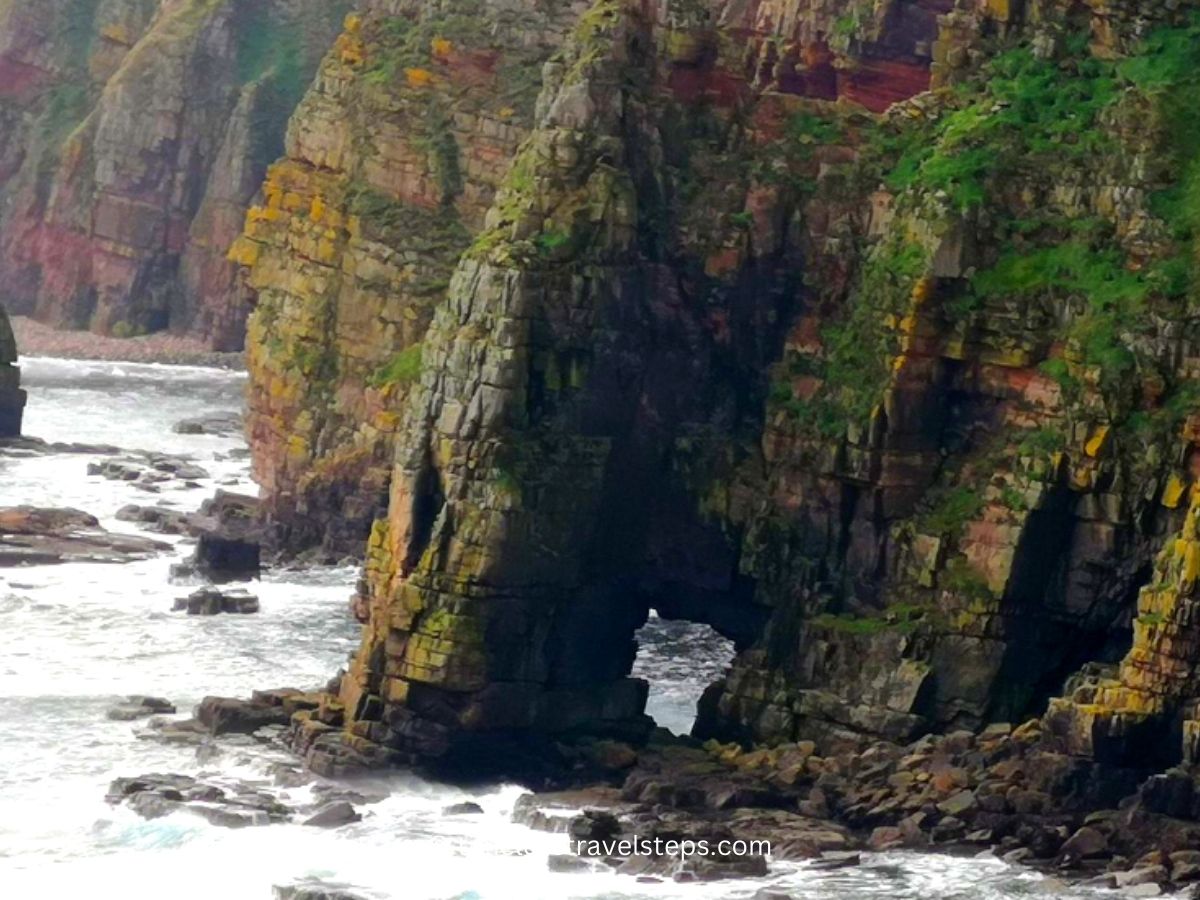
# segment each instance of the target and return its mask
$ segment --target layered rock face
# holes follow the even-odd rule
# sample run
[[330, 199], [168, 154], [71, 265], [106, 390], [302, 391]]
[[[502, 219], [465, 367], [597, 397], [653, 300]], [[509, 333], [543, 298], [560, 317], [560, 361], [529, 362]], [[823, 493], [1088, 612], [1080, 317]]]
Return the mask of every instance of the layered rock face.
[[[589, 4], [582, 2], [529, 3], [473, 0], [469, 3], [372, 3], [349, 23], [292, 126], [287, 157], [271, 171], [267, 202], [253, 212], [234, 255], [248, 267], [248, 282], [257, 302], [251, 360], [256, 462], [286, 549], [296, 551], [319, 543], [334, 553], [356, 552], [385, 495], [401, 384], [412, 379], [422, 337], [459, 255], [482, 224], [484, 213], [529, 126], [544, 63]], [[700, 11], [737, 45], [719, 79], [687, 64], [672, 74], [674, 92], [697, 101], [709, 94], [723, 107], [734, 103], [748, 90], [852, 98], [876, 109], [927, 86], [937, 6], [891, 4], [868, 16], [820, 6], [737, 3]], [[318, 255], [287, 238], [296, 228], [327, 239]], [[666, 18], [697, 15], [685, 3], [661, 10]], [[314, 197], [330, 220], [308, 225]], [[679, 46], [680, 55], [711, 53], [714, 46]]]
[[[1070, 752], [1125, 761], [1165, 733], [1170, 763], [1193, 731], [1190, 614], [1196, 341], [1192, 320], [1194, 139], [1187, 110], [1195, 91], [1197, 25], [1189, 13], [1119, 4], [839, 5], [703, 2], [544, 4], [518, 43], [505, 25], [529, 3], [479, 3], [477, 33], [440, 6], [384, 2], [351, 19], [291, 127], [288, 158], [277, 164], [235, 250], [258, 300], [251, 326], [252, 418], [257, 468], [285, 542], [343, 550], [374, 522], [357, 610], [368, 624], [336, 712], [301, 721], [300, 742], [318, 768], [419, 760], [472, 765], [513, 741], [579, 732], [640, 733], [645, 686], [628, 678], [635, 630], [649, 611], [711, 623], [739, 644], [731, 674], [704, 696], [699, 733], [766, 743], [813, 739], [829, 749], [1039, 714], [1054, 697], [1045, 732]], [[504, 90], [515, 70], [532, 73], [556, 44], [536, 107], [528, 79], [514, 104]]]
[[[421, 385], [406, 398], [387, 518], [373, 529], [362, 605], [370, 618], [364, 646], [343, 685], [342, 700], [352, 714], [351, 757], [468, 759], [496, 755], [498, 736], [567, 732], [582, 727], [628, 733], [644, 729], [644, 686], [626, 677], [635, 650], [631, 637], [651, 604], [716, 624], [749, 644], [768, 614], [737, 570], [738, 551], [703, 492], [713, 461], [741, 455], [734, 436], [761, 416], [762, 374], [780, 352], [809, 236], [794, 227], [822, 165], [848, 156], [842, 147], [818, 160], [818, 136], [832, 128], [803, 96], [784, 94], [739, 52], [726, 58], [712, 9], [608, 2], [591, 7], [549, 67], [534, 129], [513, 164], [481, 234], [463, 256], [423, 343]], [[346, 745], [335, 746], [314, 720], [310, 760], [330, 768], [345, 762]], [[848, 128], [864, 127], [870, 118], [850, 109], [844, 116]], [[852, 236], [849, 214], [825, 228]], [[763, 10], [729, 28], [746, 35]]]
[[[771, 517], [751, 516], [741, 568], [762, 559], [760, 591], [780, 572], [785, 576], [764, 636], [710, 695], [700, 728], [764, 741], [803, 735], [830, 743], [858, 741], [865, 734], [902, 741], [931, 728], [973, 727], [1035, 713], [1083, 663], [1115, 663], [1133, 641], [1119, 672], [1123, 689], [1087, 682], [1073, 704], [1055, 700], [1052, 731], [1082, 734], [1095, 719], [1117, 733], [1134, 718], [1161, 731], [1184, 688], [1170, 674], [1191, 652], [1150, 625], [1165, 588], [1148, 586], [1156, 551], [1177, 544], [1192, 479], [1195, 337], [1190, 321], [1192, 233], [1185, 219], [1189, 143], [1177, 103], [1194, 89], [1181, 58], [1195, 26], [1147, 23], [1118, 8], [1030, 9], [1025, 20], [995, 9], [957, 11], [946, 19], [934, 56], [946, 61], [937, 76], [958, 86], [892, 109], [888, 118], [920, 122], [897, 133], [921, 136], [885, 171], [867, 233], [873, 235], [846, 313], [833, 323], [818, 310], [801, 312], [777, 369], [762, 443]], [[1126, 753], [1106, 760], [1148, 765], [1152, 757]], [[1071, 117], [1073, 137], [1066, 137], [1054, 108]], [[1153, 575], [1174, 596], [1177, 575]], [[1073, 740], [1070, 751], [1091, 754], [1089, 741]], [[1177, 738], [1165, 761], [1180, 759]]]
[[477, 233], [516, 148], [529, 130], [544, 63], [581, 7], [574, 3], [471, 2], [376, 2], [350, 18], [288, 129], [287, 156], [270, 169], [262, 204], [252, 208], [233, 256], [248, 267], [246, 280], [257, 304], [249, 326], [249, 424], [256, 472], [282, 547], [293, 552], [319, 546], [332, 555], [361, 554], [372, 524], [385, 507], [399, 411], [421, 368], [422, 340], [460, 254]]
[[269, 161], [279, 154], [285, 124], [341, 20], [340, 4], [314, 0], [274, 0], [262, 4], [227, 0], [56, 0], [37, 4], [7, 3], [0, 8], [1, 115], [7, 124], [0, 164], [0, 267], [8, 309], [63, 327], [85, 328], [119, 336], [169, 328], [205, 335], [218, 350], [240, 348], [246, 308], [226, 255]]
[[26, 400], [25, 392], [20, 387], [20, 371], [17, 365], [17, 349], [10, 324], [4, 309], [0, 306], [0, 438], [20, 436], [24, 408]]

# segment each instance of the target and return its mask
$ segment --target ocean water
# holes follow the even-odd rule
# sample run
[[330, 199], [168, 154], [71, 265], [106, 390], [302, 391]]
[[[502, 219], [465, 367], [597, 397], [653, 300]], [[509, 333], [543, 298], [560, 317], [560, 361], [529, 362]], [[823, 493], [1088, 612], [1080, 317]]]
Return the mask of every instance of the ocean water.
[[[151, 772], [172, 772], [257, 782], [290, 803], [310, 799], [309, 788], [277, 789], [269, 768], [288, 757], [265, 746], [223, 741], [210, 753], [138, 738], [139, 724], [106, 720], [104, 711], [126, 693], [167, 696], [184, 713], [206, 694], [242, 696], [259, 687], [320, 685], [346, 661], [359, 632], [346, 607], [357, 572], [347, 567], [272, 571], [251, 588], [262, 600], [261, 615], [199, 618], [170, 613], [172, 599], [189, 591], [168, 581], [169, 564], [188, 552], [181, 546], [171, 555], [123, 565], [86, 564], [0, 569], [0, 897], [269, 900], [273, 886], [311, 879], [348, 885], [363, 896], [401, 900], [600, 900], [751, 898], [764, 889], [783, 891], [800, 900], [872, 898], [895, 900], [995, 900], [1051, 894], [1072, 899], [1090, 894], [994, 860], [897, 853], [867, 856], [861, 867], [828, 873], [776, 861], [766, 879], [696, 885], [642, 884], [627, 876], [549, 872], [546, 856], [566, 851], [566, 836], [533, 832], [509, 820], [520, 789], [509, 784], [465, 790], [399, 773], [378, 780], [391, 793], [385, 801], [362, 808], [364, 820], [331, 831], [285, 823], [238, 830], [222, 829], [183, 811], [150, 822], [103, 800], [111, 779]], [[25, 431], [49, 441], [111, 443], [127, 449], [187, 454], [214, 476], [194, 488], [166, 486], [159, 495], [87, 474], [88, 454], [65, 454], [19, 459], [0, 456], [0, 505], [74, 506], [95, 514], [112, 530], [137, 531], [112, 517], [123, 504], [167, 502], [182, 510], [195, 509], [218, 486], [253, 492], [241, 437], [181, 436], [170, 431], [176, 420], [240, 407], [245, 377], [217, 370], [27, 358], [23, 378], [30, 395]], [[643, 634], [636, 672], [653, 683], [649, 712], [665, 727], [687, 731], [700, 690], [728, 664], [733, 648], [706, 628], [652, 619]], [[442, 807], [469, 798], [484, 807], [483, 815], [447, 817]]]

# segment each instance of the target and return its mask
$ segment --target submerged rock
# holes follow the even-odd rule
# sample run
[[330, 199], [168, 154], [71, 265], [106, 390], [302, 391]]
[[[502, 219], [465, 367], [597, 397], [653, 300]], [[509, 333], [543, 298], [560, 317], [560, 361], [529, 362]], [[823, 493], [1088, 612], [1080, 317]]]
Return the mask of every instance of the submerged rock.
[[275, 900], [372, 900], [368, 895], [359, 893], [351, 886], [317, 881], [307, 881], [290, 885], [273, 887], [273, 893]]
[[323, 804], [338, 801], [342, 801], [358, 805], [368, 805], [378, 803], [388, 798], [392, 794], [389, 790], [383, 787], [356, 784], [355, 788], [351, 789], [339, 784], [328, 782], [320, 782], [313, 786], [313, 795]]
[[106, 713], [107, 718], [118, 721], [129, 721], [141, 718], [146, 718], [159, 714], [172, 714], [176, 712], [176, 707], [169, 701], [163, 698], [138, 695], [133, 695], [126, 698], [122, 703], [108, 709]]
[[198, 417], [181, 420], [173, 425], [172, 429], [175, 433], [190, 435], [230, 435], [240, 433], [243, 426], [242, 415], [235, 411], [215, 413]]
[[191, 483], [212, 477], [207, 470], [184, 457], [153, 453], [140, 456], [111, 459], [89, 464], [87, 471], [89, 475], [102, 477], [108, 480], [129, 482], [140, 488], [155, 490], [160, 485], [173, 480]]
[[447, 816], [474, 815], [483, 814], [484, 810], [479, 804], [468, 801], [449, 805], [443, 808], [442, 813]]
[[260, 611], [259, 599], [243, 590], [224, 591], [213, 588], [202, 588], [183, 598], [178, 598], [174, 601], [173, 610], [177, 612], [183, 611], [189, 615], [210, 616], [223, 613], [232, 614], [254, 614]]
[[218, 826], [232, 828], [259, 826], [288, 820], [294, 812], [275, 798], [246, 783], [219, 784], [180, 774], [149, 774], [143, 776], [119, 778], [112, 782], [105, 798], [111, 804], [124, 803], [144, 818], [153, 819], [181, 811], [197, 815]]
[[155, 717], [147, 721], [145, 729], [137, 732], [137, 737], [172, 744], [202, 745], [209, 737], [210, 733], [206, 726], [194, 719], [177, 720]]
[[190, 518], [189, 514], [163, 506], [147, 506], [131, 504], [119, 509], [115, 515], [118, 520], [136, 523], [145, 529], [161, 533], [174, 535], [183, 534], [188, 531]]

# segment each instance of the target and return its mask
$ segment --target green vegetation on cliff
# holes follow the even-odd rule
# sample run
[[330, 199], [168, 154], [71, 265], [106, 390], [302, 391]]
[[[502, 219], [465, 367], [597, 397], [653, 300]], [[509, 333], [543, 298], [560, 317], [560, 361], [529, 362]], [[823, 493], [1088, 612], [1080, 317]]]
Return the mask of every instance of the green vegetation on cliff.
[[929, 193], [944, 192], [951, 207], [964, 212], [987, 202], [995, 177], [1044, 165], [1059, 166], [1064, 159], [1079, 158], [1101, 151], [1109, 141], [1097, 120], [1118, 94], [1114, 63], [1093, 58], [1086, 50], [1087, 37], [1083, 34], [1072, 36], [1061, 55], [1042, 58], [1029, 47], [1018, 47], [996, 57], [983, 67], [978, 77], [957, 87], [955, 104], [935, 122], [916, 121], [896, 135], [880, 137], [882, 151], [900, 149], [900, 157], [885, 178], [886, 185], [896, 193], [914, 189]]
[[420, 377], [422, 366], [423, 348], [421, 344], [415, 344], [397, 353], [383, 366], [374, 373], [369, 382], [374, 387], [379, 388], [397, 385], [408, 385], [416, 382]]
[[[843, 436], [851, 423], [864, 423], [875, 405], [879, 403], [891, 373], [891, 365], [899, 346], [899, 335], [893, 324], [904, 316], [928, 264], [927, 252], [918, 244], [895, 235], [870, 250], [844, 316], [822, 327], [823, 351], [819, 356], [793, 354], [775, 375], [770, 397], [773, 407], [785, 409], [800, 426], [814, 428], [818, 434], [829, 439]], [[793, 378], [809, 376], [820, 382], [819, 392], [809, 399], [796, 398], [791, 385]]]

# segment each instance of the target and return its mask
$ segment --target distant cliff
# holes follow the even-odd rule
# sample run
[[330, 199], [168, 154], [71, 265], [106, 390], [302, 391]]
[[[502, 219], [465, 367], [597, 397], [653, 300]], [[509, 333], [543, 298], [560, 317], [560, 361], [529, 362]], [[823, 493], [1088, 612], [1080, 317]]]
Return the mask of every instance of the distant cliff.
[[280, 153], [286, 122], [341, 21], [346, 5], [328, 0], [52, 0], [35, 3], [2, 0], [0, 10], [0, 280], [7, 309], [56, 325], [122, 336], [169, 328], [202, 335], [217, 349], [240, 349], [247, 309], [227, 253], [269, 163]]

